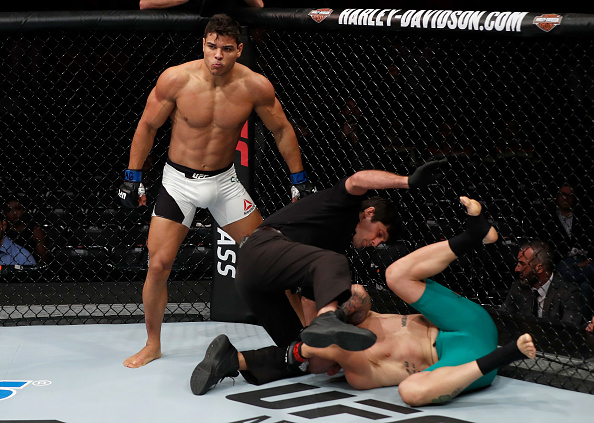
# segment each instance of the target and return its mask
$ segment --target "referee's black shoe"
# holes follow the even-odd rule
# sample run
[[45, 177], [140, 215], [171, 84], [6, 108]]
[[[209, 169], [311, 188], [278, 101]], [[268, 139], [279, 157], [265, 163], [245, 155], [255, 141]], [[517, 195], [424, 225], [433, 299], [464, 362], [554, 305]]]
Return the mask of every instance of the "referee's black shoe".
[[192, 374], [190, 382], [191, 391], [196, 395], [203, 395], [225, 377], [236, 377], [239, 373], [239, 365], [237, 349], [231, 344], [227, 336], [223, 334], [216, 337], [210, 344], [207, 349], [204, 359], [197, 365]]
[[312, 347], [323, 348], [328, 346], [334, 344], [347, 351], [362, 351], [374, 345], [377, 339], [376, 335], [368, 329], [364, 329], [341, 321], [334, 311], [329, 311], [313, 319], [310, 325], [301, 332], [300, 337], [305, 344]]

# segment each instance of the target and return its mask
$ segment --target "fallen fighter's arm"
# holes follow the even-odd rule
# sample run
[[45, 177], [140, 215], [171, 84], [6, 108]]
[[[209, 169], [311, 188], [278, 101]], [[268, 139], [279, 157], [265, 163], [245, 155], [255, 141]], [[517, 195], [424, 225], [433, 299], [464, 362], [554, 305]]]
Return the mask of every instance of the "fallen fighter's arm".
[[[348, 382], [353, 388], [363, 390], [387, 386], [395, 386], [409, 376], [411, 372], [426, 369], [431, 363], [424, 357], [419, 336], [426, 337], [427, 330], [421, 315], [402, 316], [369, 312], [361, 326], [371, 330], [378, 335], [378, 340], [373, 346], [363, 351], [347, 351], [334, 344], [324, 348], [314, 348], [304, 343], [298, 346], [298, 352], [305, 359], [309, 360], [308, 370], [312, 373], [325, 373], [328, 369], [320, 366], [315, 359], [323, 359], [327, 367], [329, 363], [335, 362], [344, 369], [344, 374]], [[409, 323], [403, 326], [403, 318], [408, 318]], [[425, 339], [428, 344], [430, 339]]]
[[[339, 306], [340, 310], [344, 313], [345, 321], [350, 324], [357, 325], [361, 324], [366, 319], [371, 308], [371, 299], [362, 285], [356, 284], [351, 285], [351, 297]], [[314, 318], [319, 314], [314, 301], [305, 297], [301, 297], [301, 302], [298, 307], [291, 301], [291, 297], [288, 297], [295, 311], [298, 315], [304, 326], [309, 325]], [[287, 296], [289, 296], [290, 291], [287, 291]]]

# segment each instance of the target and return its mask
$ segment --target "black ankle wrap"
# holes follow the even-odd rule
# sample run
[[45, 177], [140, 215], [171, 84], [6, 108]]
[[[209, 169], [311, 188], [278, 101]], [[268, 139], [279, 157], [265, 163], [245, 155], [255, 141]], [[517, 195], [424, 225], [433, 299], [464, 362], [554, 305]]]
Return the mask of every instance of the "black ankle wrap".
[[457, 257], [461, 257], [466, 253], [480, 247], [483, 243], [483, 239], [488, 233], [491, 226], [484, 216], [482, 214], [477, 216], [467, 216], [466, 227], [465, 231], [448, 240], [449, 246]]
[[512, 341], [497, 349], [483, 357], [476, 360], [478, 366], [483, 375], [491, 372], [501, 367], [509, 364], [515, 361], [528, 358], [517, 348], [517, 341]]

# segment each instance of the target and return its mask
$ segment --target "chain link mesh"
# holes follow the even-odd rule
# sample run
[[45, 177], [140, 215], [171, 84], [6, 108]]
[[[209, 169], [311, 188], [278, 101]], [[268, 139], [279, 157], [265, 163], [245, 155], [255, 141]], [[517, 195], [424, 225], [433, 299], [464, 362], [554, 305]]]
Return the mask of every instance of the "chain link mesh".
[[[131, 140], [148, 94], [165, 68], [198, 58], [201, 53], [202, 32], [83, 31], [79, 32], [53, 30], [40, 32], [7, 34], [0, 45], [0, 71], [3, 76], [0, 98], [0, 133], [3, 161], [0, 171], [1, 196], [11, 207], [19, 203], [25, 207], [25, 220], [45, 233], [49, 255], [42, 261], [33, 244], [30, 248], [41, 265], [34, 268], [3, 266], [1, 271], [0, 316], [2, 324], [104, 322], [134, 322], [143, 319], [141, 290], [146, 273], [148, 255], [146, 245], [151, 209], [145, 206], [137, 210], [121, 208], [115, 194], [127, 165]], [[190, 232], [178, 254], [169, 283], [169, 301], [165, 321], [209, 319], [210, 284], [212, 260], [211, 253], [210, 217], [207, 212], [197, 214]], [[145, 183], [151, 205], [158, 190], [168, 144], [168, 125], [158, 132], [154, 148], [145, 165]], [[21, 245], [31, 245], [28, 240], [17, 237]]]
[[[501, 241], [459, 260], [436, 278], [439, 282], [485, 306], [497, 321], [502, 344], [529, 329], [534, 335], [541, 353], [537, 360], [502, 369], [502, 374], [593, 394], [592, 338], [582, 329], [593, 310], [584, 307], [584, 320], [578, 325], [537, 322], [498, 311], [515, 279], [514, 268], [521, 242], [537, 233], [545, 237], [549, 226], [540, 213], [555, 200], [558, 187], [566, 180], [573, 188], [578, 202], [574, 211], [584, 221], [592, 215], [592, 160], [594, 117], [592, 106], [593, 47], [591, 38], [539, 38], [531, 39], [399, 33], [287, 31], [253, 29], [250, 36], [257, 49], [257, 69], [274, 83], [279, 99], [298, 134], [307, 171], [319, 190], [360, 169], [375, 168], [407, 174], [427, 160], [447, 156], [452, 164], [444, 180], [417, 192], [391, 190], [377, 194], [390, 196], [400, 209], [404, 225], [403, 235], [394, 246], [348, 252], [354, 280], [371, 291], [376, 311], [396, 313], [415, 312], [389, 292], [382, 272], [392, 261], [421, 246], [458, 234], [465, 219], [457, 196], [466, 194], [483, 202], [486, 214], [500, 232]], [[3, 161], [0, 176], [3, 199], [16, 198], [45, 233], [51, 256], [39, 267], [1, 267], [0, 325], [141, 321], [141, 288], [147, 269], [146, 238], [151, 210], [121, 210], [114, 196], [126, 166], [130, 142], [150, 89], [163, 69], [199, 57], [201, 31], [48, 31], [7, 33], [0, 45], [0, 135]], [[199, 212], [172, 271], [166, 320], [208, 320], [212, 258], [209, 214]], [[289, 202], [289, 183], [285, 166], [268, 131], [258, 126], [256, 139], [255, 200], [264, 217]], [[149, 195], [154, 198], [168, 146], [168, 127], [159, 132], [146, 170]], [[592, 237], [588, 234], [585, 249], [592, 250]]]
[[[466, 217], [457, 197], [465, 194], [482, 202], [486, 214], [501, 236], [498, 242], [458, 260], [434, 279], [487, 308], [499, 327], [501, 344], [531, 331], [542, 353], [537, 360], [503, 368], [502, 374], [594, 394], [593, 339], [583, 328], [592, 315], [591, 300], [577, 324], [539, 322], [529, 317], [516, 317], [499, 310], [516, 276], [514, 271], [521, 243], [535, 235], [548, 239], [550, 224], [543, 217], [543, 211], [554, 203], [558, 187], [565, 181], [572, 185], [580, 205], [574, 211], [581, 224], [591, 230], [592, 183], [593, 85], [593, 39], [522, 39], [398, 33], [387, 35], [364, 32], [255, 30], [251, 33], [258, 50], [258, 69], [274, 83], [277, 94], [296, 130], [308, 172], [318, 188], [328, 188], [339, 179], [358, 170], [373, 168], [409, 174], [422, 163], [447, 156], [452, 167], [441, 182], [415, 192], [393, 190], [377, 194], [389, 196], [400, 208], [405, 230], [395, 246], [348, 252], [354, 279], [372, 294], [376, 311], [405, 314], [416, 312], [389, 291], [383, 273], [392, 261], [423, 245], [450, 238], [461, 231]], [[288, 183], [282, 161], [267, 131], [260, 131], [256, 177], [257, 198], [265, 215], [287, 203]], [[589, 232], [581, 248], [592, 251], [593, 239]]]

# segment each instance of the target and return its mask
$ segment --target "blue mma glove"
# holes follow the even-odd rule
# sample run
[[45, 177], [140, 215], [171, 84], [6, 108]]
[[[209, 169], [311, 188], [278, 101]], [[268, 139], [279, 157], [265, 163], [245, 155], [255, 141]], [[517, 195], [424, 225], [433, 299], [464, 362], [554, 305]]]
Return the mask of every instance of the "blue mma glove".
[[136, 208], [139, 204], [139, 198], [146, 193], [145, 189], [142, 183], [142, 171], [127, 169], [124, 175], [124, 181], [118, 189], [118, 197], [123, 206], [130, 208]]
[[302, 171], [295, 173], [290, 174], [290, 180], [292, 184], [291, 190], [292, 202], [294, 202], [301, 198], [305, 197], [318, 191], [309, 180], [307, 174], [305, 170]]

